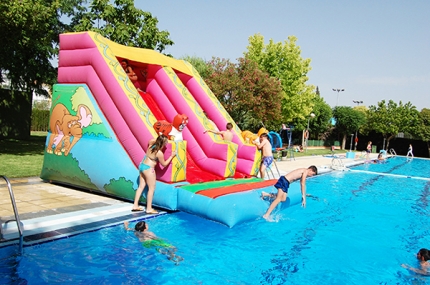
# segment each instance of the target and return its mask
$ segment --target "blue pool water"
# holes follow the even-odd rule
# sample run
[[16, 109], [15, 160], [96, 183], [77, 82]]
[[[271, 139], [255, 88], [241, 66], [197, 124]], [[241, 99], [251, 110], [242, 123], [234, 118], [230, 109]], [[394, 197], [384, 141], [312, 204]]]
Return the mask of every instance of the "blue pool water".
[[416, 177], [420, 177], [429, 178], [430, 174], [429, 159], [424, 159], [418, 158], [410, 159], [403, 157], [394, 157], [387, 159], [385, 163], [379, 163], [375, 164], [369, 163], [362, 164], [353, 168], [353, 170], [368, 170], [373, 172], [377, 172], [390, 174]]
[[[307, 190], [314, 198], [308, 198], [307, 207], [295, 206], [273, 214], [276, 222], [270, 222], [260, 219], [231, 228], [184, 213], [169, 214], [148, 221], [151, 231], [175, 245], [184, 260], [177, 265], [155, 250], [144, 248], [131, 232], [126, 232], [121, 225], [25, 248], [21, 258], [9, 257], [12, 248], [0, 248], [0, 283], [14, 279], [13, 284], [430, 284], [430, 278], [412, 273], [401, 267], [402, 263], [418, 266], [415, 254], [420, 247], [430, 247], [430, 231], [428, 226], [430, 194], [430, 180], [380, 174], [389, 172], [395, 166], [414, 169], [413, 164], [419, 162], [421, 171], [430, 167], [429, 160], [402, 161], [397, 159], [384, 164], [384, 172], [377, 164], [354, 167], [354, 171], [336, 172], [308, 179]], [[424, 173], [413, 170], [414, 176]]]

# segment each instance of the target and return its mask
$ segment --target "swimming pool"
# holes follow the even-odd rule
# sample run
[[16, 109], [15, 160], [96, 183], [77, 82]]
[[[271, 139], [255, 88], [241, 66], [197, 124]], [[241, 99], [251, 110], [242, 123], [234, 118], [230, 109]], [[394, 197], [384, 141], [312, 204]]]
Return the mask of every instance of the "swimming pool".
[[[313, 194], [308, 200], [306, 209], [296, 206], [274, 214], [276, 222], [271, 223], [260, 219], [231, 228], [184, 213], [165, 215], [148, 221], [151, 230], [178, 248], [178, 254], [185, 259], [177, 266], [155, 250], [144, 248], [131, 232], [126, 232], [121, 225], [24, 248], [23, 258], [8, 258], [12, 248], [1, 248], [0, 282], [14, 278], [16, 284], [227, 284], [430, 284], [430, 279], [409, 272], [399, 264], [406, 263], [417, 267], [416, 250], [430, 245], [430, 232], [428, 228], [430, 187], [429, 180], [368, 173], [380, 165], [366, 165], [364, 170], [337, 172], [319, 176], [308, 180], [308, 193]], [[402, 162], [396, 159], [385, 164], [386, 169]], [[414, 160], [409, 163], [425, 163], [429, 167], [429, 160]]]
[[398, 157], [392, 157], [386, 160], [386, 162], [373, 164], [374, 163], [367, 163], [351, 168], [354, 170], [360, 170], [391, 174], [394, 175], [429, 178], [430, 175], [429, 159], [416, 158], [412, 159], [403, 157], [396, 156]]

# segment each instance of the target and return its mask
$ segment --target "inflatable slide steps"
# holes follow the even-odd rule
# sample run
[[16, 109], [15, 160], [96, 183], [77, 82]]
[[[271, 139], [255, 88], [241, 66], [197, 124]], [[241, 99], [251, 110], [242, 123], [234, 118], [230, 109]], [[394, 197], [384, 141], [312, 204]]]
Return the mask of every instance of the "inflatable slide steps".
[[277, 179], [265, 180], [258, 178], [251, 178], [247, 179], [240, 179], [228, 180], [213, 182], [182, 186], [181, 188], [188, 191], [214, 199], [218, 197], [230, 194], [242, 192], [272, 186], [276, 183]]

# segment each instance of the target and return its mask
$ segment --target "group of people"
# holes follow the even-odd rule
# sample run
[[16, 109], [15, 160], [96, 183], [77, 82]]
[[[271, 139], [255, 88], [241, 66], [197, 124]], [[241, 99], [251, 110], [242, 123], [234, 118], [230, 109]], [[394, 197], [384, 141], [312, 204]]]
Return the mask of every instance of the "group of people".
[[[372, 152], [372, 141], [369, 141], [366, 148], [366, 160], [369, 161], [369, 157], [371, 152]], [[406, 157], [414, 157], [412, 144], [409, 144], [409, 145]], [[377, 163], [385, 160], [381, 152], [380, 152], [376, 160], [372, 161], [375, 163]]]
[[[156, 182], [155, 166], [159, 163], [165, 167], [169, 165], [177, 153], [173, 151], [169, 158], [165, 159], [163, 151], [168, 142], [167, 136], [161, 135], [156, 139], [149, 140], [148, 150], [141, 162], [139, 166], [139, 185], [135, 195], [132, 211], [144, 211], [144, 208], [139, 206], [139, 201], [145, 187], [147, 186], [148, 190], [146, 200], [146, 213], [151, 214], [156, 214], [159, 212], [152, 208], [152, 203]], [[306, 188], [305, 183], [306, 177], [312, 176], [317, 174], [317, 169], [314, 165], [307, 169], [303, 168], [297, 169], [280, 178], [275, 185], [278, 192], [271, 205], [264, 216], [264, 218], [268, 218], [273, 209], [281, 202], [286, 201], [289, 184], [296, 180], [301, 179], [302, 198], [303, 200], [302, 205], [306, 206]], [[264, 179], [266, 170], [273, 162], [272, 147], [267, 133], [260, 134], [260, 142], [256, 147], [262, 151], [262, 158], [259, 172], [262, 179]], [[225, 131], [204, 130], [210, 132], [221, 135], [225, 141], [233, 141], [232, 123], [227, 123]], [[270, 195], [267, 193], [263, 193], [263, 196]]]
[[[161, 135], [156, 139], [152, 139], [149, 143], [147, 152], [139, 166], [139, 186], [136, 192], [132, 211], [144, 211], [138, 204], [141, 195], [146, 185], [148, 185], [147, 202], [146, 212], [150, 214], [159, 213], [152, 208], [152, 201], [156, 183], [155, 166], [159, 163], [164, 166], [168, 165], [176, 155], [174, 151], [167, 160], [164, 157], [163, 149], [167, 144], [168, 140], [166, 136]], [[300, 180], [302, 207], [306, 207], [306, 179], [318, 174], [317, 167], [313, 165], [307, 168], [298, 168], [279, 178], [274, 186], [278, 193], [267, 193], [263, 191], [261, 194], [262, 199], [270, 198], [271, 204], [263, 216], [264, 219], [268, 220], [272, 212], [279, 204], [287, 200], [289, 187], [294, 182]], [[178, 264], [184, 259], [176, 254], [176, 248], [156, 236], [152, 232], [148, 231], [148, 225], [142, 221], [136, 224], [134, 228], [135, 234], [146, 248], [154, 247], [159, 252], [167, 256], [168, 259]], [[267, 133], [260, 134], [260, 142], [256, 147], [262, 151], [262, 159], [260, 169], [260, 175], [263, 179], [265, 171], [273, 162], [272, 148]], [[414, 272], [425, 275], [429, 275], [430, 265], [430, 251], [422, 247], [417, 254], [417, 258], [420, 262], [420, 268], [415, 268], [402, 263], [403, 267]], [[206, 130], [205, 133], [210, 132], [221, 135], [225, 141], [233, 141], [232, 123], [227, 123], [225, 131]], [[372, 143], [370, 140], [365, 151], [370, 155]], [[127, 221], [123, 223], [126, 230], [132, 230]], [[413, 156], [412, 151], [412, 145], [409, 146], [408, 155]], [[384, 160], [382, 152], [378, 156], [378, 160]]]
[[[280, 202], [285, 202], [288, 196], [288, 191], [290, 184], [297, 180], [300, 180], [302, 199], [302, 206], [306, 208], [306, 178], [316, 175], [318, 172], [316, 166], [313, 165], [307, 168], [299, 168], [285, 175], [280, 177], [274, 186], [278, 193], [270, 193], [262, 192], [262, 199], [269, 198], [273, 200], [267, 211], [263, 216], [266, 220], [269, 219], [270, 215]], [[260, 136], [260, 141], [257, 147], [262, 153], [262, 157], [259, 171], [261, 179], [265, 178], [266, 169], [270, 167], [274, 160], [272, 150], [272, 146], [267, 133], [262, 133]], [[231, 131], [233, 126], [229, 122], [226, 127], [227, 131], [222, 131], [206, 130], [205, 133], [210, 132], [221, 135], [226, 141], [232, 141], [233, 135]]]

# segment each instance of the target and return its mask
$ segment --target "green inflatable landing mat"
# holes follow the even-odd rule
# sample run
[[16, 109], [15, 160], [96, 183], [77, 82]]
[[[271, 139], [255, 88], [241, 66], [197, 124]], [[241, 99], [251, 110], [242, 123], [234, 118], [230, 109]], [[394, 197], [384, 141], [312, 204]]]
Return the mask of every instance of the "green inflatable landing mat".
[[252, 177], [254, 178], [235, 179], [231, 179], [218, 181], [214, 181], [195, 184], [191, 184], [180, 186], [180, 188], [189, 191], [193, 193], [203, 190], [218, 188], [222, 187], [226, 187], [239, 184], [253, 183], [262, 181], [264, 181], [260, 178]]

